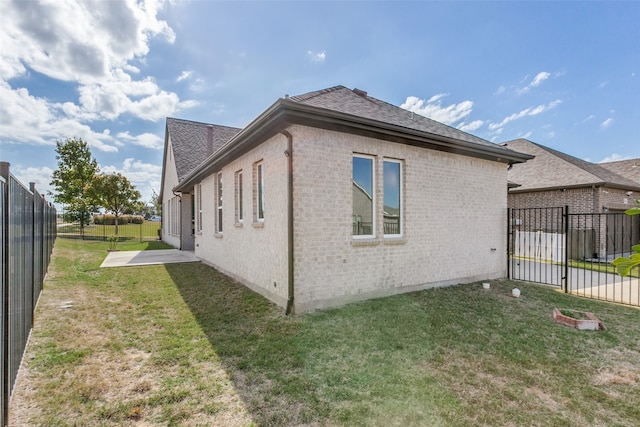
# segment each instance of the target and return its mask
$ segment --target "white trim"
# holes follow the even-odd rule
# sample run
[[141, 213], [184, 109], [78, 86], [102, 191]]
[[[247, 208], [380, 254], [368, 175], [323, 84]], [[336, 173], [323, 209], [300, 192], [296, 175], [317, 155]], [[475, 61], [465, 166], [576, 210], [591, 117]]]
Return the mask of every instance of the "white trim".
[[215, 234], [223, 234], [223, 200], [222, 177], [222, 172], [218, 172], [216, 175], [216, 214]]
[[[377, 220], [376, 185], [376, 156], [354, 153], [352, 155], [352, 165], [351, 172], [352, 170], [351, 182], [356, 184], [360, 189], [361, 187], [365, 194], [369, 194], [353, 179], [353, 158], [361, 158], [371, 160], [371, 179], [372, 187], [371, 191], [372, 209], [372, 223], [371, 230], [372, 234], [362, 235], [353, 235], [353, 228], [351, 231], [352, 238], [357, 240], [370, 239], [375, 239], [376, 237]], [[353, 195], [352, 197], [352, 217], [353, 215]]]
[[[397, 159], [387, 158], [383, 158], [383, 173], [382, 177], [383, 181], [383, 204], [382, 208], [383, 212], [383, 238], [396, 238], [403, 237], [404, 233], [404, 202], [403, 204], [404, 197], [404, 193], [403, 184], [404, 180], [403, 175], [403, 161]], [[384, 231], [384, 163], [386, 162], [393, 163], [397, 163], [399, 166], [398, 186], [399, 192], [399, 211], [398, 213], [400, 225], [399, 228], [399, 234], [385, 234]]]

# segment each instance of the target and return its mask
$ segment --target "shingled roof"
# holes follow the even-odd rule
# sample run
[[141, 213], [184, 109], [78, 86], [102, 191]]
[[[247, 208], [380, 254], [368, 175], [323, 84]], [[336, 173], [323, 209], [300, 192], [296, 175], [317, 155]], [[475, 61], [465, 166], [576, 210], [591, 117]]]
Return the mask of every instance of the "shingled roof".
[[208, 157], [221, 147], [242, 129], [237, 128], [210, 124], [174, 118], [166, 118], [166, 134], [170, 139], [178, 177], [178, 180], [181, 181]]
[[436, 121], [380, 100], [370, 96], [364, 91], [357, 89], [351, 90], [341, 85], [292, 97], [288, 99], [304, 104], [350, 114], [357, 116], [425, 132], [436, 135], [444, 136], [489, 147], [496, 147], [496, 144]]
[[613, 162], [601, 163], [598, 165], [609, 170], [619, 175], [632, 180], [640, 187], [640, 158]]
[[628, 189], [640, 189], [640, 184], [601, 165], [588, 162], [553, 149], [524, 139], [517, 139], [500, 144], [515, 150], [535, 156], [535, 158], [522, 164], [514, 165], [508, 173], [508, 179], [521, 185], [520, 187], [512, 189], [511, 192], [519, 192], [535, 190], [607, 185], [612, 187]]
[[[389, 141], [511, 164], [526, 161], [532, 157], [501, 146], [369, 96], [364, 91], [356, 89], [351, 90], [343, 86], [333, 87], [296, 96], [280, 98], [242, 130], [230, 128], [228, 141], [223, 141], [225, 134], [220, 134], [221, 145], [216, 145], [212, 155], [208, 156], [191, 152], [187, 153], [190, 157], [182, 166], [178, 174], [180, 183], [174, 191], [188, 191], [195, 183], [217, 170], [228, 162], [256, 147], [267, 139], [295, 124], [366, 136]], [[197, 158], [202, 162], [184, 175]], [[168, 128], [173, 143], [174, 136], [168, 120]], [[185, 134], [189, 130], [181, 129]]]

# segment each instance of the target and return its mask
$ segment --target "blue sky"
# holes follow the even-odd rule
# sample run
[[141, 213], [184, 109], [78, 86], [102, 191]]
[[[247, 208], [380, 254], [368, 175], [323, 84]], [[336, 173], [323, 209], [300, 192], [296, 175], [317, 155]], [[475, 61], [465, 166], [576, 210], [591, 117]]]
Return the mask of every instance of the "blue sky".
[[337, 85], [365, 90], [372, 96], [403, 107], [497, 143], [522, 137], [593, 162], [640, 158], [640, 2], [323, 2], [117, 1], [88, 2], [62, 1], [48, 2], [0, 1], [0, 159], [11, 163], [11, 172], [25, 183], [34, 181], [41, 192], [49, 190], [50, 173], [56, 169], [55, 141], [77, 136], [87, 140], [103, 172], [120, 171], [136, 185], [147, 202], [160, 187], [165, 117], [169, 116], [242, 128], [279, 98]]

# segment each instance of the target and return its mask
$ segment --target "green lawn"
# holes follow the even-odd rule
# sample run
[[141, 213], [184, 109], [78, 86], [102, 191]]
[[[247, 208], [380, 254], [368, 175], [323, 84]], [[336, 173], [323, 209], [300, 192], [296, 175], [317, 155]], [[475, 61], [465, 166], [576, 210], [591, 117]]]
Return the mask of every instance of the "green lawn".
[[[70, 223], [66, 224], [58, 225], [57, 231], [60, 236], [69, 235], [75, 235], [80, 236], [83, 231], [85, 238], [96, 238], [103, 239], [115, 235], [115, 225], [91, 224], [84, 227], [81, 231], [79, 223]], [[158, 231], [162, 223], [158, 222], [145, 221], [143, 224], [122, 224], [118, 225], [118, 235], [121, 240], [129, 239], [138, 240], [158, 239]]]
[[[430, 290], [369, 301], [317, 313], [286, 317], [281, 309], [209, 267], [197, 263], [103, 269], [98, 268], [106, 254], [107, 243], [58, 239], [37, 313], [34, 329], [12, 403], [12, 422], [17, 425], [70, 425], [373, 426], [551, 426], [602, 425], [635, 426], [640, 418], [640, 310], [571, 296], [547, 287], [505, 281], [493, 282], [489, 291], [478, 283]], [[594, 312], [607, 326], [607, 332], [582, 332], [552, 323], [551, 314], [554, 307]], [[523, 291], [519, 299], [509, 297], [514, 285]]]

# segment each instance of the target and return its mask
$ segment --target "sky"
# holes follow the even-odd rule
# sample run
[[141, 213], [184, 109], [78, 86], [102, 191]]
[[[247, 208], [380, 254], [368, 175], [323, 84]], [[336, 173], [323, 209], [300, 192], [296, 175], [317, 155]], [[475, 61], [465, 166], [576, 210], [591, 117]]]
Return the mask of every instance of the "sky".
[[297, 1], [196, 1], [192, 0], [30, 1], [0, 0], [0, 160], [11, 163], [11, 173], [24, 183], [34, 182], [41, 194], [50, 191], [51, 174], [57, 167], [55, 144], [68, 138], [84, 138], [103, 172], [119, 172], [128, 177], [148, 203], [160, 189], [166, 116], [243, 128], [278, 99], [338, 85], [362, 89], [372, 96], [497, 143], [522, 137], [591, 162], [613, 161], [640, 157], [640, 2], [565, 2]]

